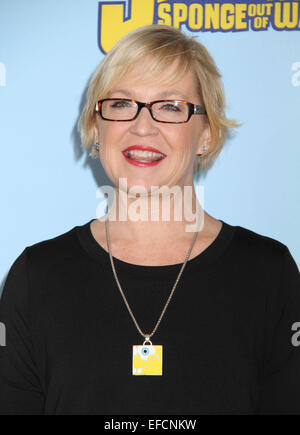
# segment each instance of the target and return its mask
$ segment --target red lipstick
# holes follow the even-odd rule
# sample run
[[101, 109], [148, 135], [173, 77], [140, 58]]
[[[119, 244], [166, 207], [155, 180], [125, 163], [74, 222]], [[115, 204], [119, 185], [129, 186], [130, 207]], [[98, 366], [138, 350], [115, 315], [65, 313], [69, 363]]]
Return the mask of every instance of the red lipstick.
[[[156, 149], [152, 147], [143, 145], [135, 145], [128, 147], [122, 151], [122, 153], [127, 162], [135, 166], [144, 167], [154, 166], [158, 164], [167, 157], [167, 155]], [[157, 153], [160, 153], [163, 157], [158, 160], [152, 161], [147, 162], [145, 161], [134, 160], [134, 159], [126, 155], [126, 152], [131, 150], [136, 150], [149, 151]], [[141, 157], [140, 160], [144, 160]]]

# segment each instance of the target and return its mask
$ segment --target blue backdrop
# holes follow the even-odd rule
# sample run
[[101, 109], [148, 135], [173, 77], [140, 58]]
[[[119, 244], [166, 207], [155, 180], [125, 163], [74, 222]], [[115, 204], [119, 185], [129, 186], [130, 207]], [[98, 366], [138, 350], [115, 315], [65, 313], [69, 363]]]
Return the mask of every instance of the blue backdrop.
[[[105, 54], [101, 49], [101, 41], [110, 44], [112, 35], [107, 34], [99, 14], [102, 6], [119, 7], [114, 2], [90, 0], [15, 1], [0, 0], [0, 138], [1, 148], [0, 171], [1, 200], [0, 255], [0, 276], [1, 288], [12, 263], [26, 246], [58, 235], [95, 217], [99, 199], [96, 195], [98, 185], [110, 184], [99, 162], [90, 158], [81, 150], [76, 125], [84, 100], [87, 84], [96, 66]], [[296, 261], [300, 266], [299, 225], [300, 220], [299, 141], [300, 76], [300, 29], [295, 19], [296, 9], [290, 11], [290, 28], [276, 29], [273, 15], [269, 14], [267, 28], [253, 29], [250, 24], [247, 29], [232, 28], [225, 32], [222, 22], [219, 29], [189, 29], [190, 25], [201, 27], [200, 15], [192, 16], [196, 8], [190, 9], [192, 4], [204, 5], [211, 2], [182, 2], [174, 20], [173, 2], [151, 1], [156, 8], [151, 18], [153, 23], [159, 19], [158, 7], [162, 16], [189, 34], [195, 34], [211, 53], [221, 71], [228, 105], [227, 115], [245, 123], [227, 143], [212, 169], [197, 181], [205, 190], [204, 207], [208, 213], [233, 225], [240, 225], [285, 243], [289, 248]], [[140, 0], [125, 2], [124, 19], [133, 25], [130, 18]]]

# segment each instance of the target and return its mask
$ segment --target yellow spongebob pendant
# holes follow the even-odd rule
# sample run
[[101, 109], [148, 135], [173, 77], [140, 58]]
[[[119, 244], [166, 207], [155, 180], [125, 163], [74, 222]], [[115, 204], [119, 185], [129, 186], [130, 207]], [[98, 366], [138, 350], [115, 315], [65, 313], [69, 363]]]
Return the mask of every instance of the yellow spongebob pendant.
[[[146, 375], [162, 375], [162, 345], [152, 345], [152, 343], [147, 336], [146, 339], [142, 345], [133, 345], [133, 359], [132, 374], [137, 376]], [[150, 345], [146, 344], [149, 341]]]

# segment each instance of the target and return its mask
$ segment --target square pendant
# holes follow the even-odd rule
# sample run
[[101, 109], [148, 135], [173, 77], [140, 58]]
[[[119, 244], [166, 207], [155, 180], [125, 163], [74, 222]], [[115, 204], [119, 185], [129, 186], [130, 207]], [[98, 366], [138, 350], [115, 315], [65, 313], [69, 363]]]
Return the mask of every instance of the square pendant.
[[162, 375], [162, 345], [133, 345], [133, 356], [132, 375]]

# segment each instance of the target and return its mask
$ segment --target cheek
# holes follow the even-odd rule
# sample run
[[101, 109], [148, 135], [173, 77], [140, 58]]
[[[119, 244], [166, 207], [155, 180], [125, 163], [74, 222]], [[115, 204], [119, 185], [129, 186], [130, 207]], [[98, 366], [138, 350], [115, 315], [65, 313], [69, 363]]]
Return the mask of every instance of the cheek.
[[107, 150], [110, 151], [110, 145], [113, 145], [120, 144], [121, 140], [124, 136], [126, 129], [126, 123], [111, 122], [107, 121], [100, 124], [99, 133], [100, 138], [102, 143], [103, 143], [104, 147], [107, 147]]
[[173, 130], [171, 135], [169, 135], [170, 144], [175, 148], [179, 150], [182, 153], [187, 153], [187, 154], [191, 152], [194, 146], [194, 141], [195, 143], [193, 132], [191, 128], [189, 126], [185, 125], [179, 125], [177, 130]]

